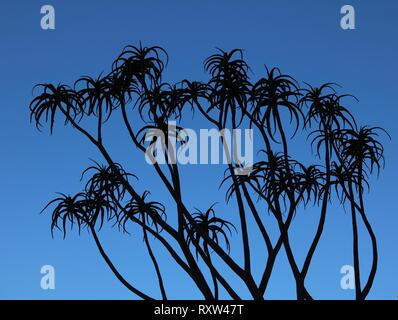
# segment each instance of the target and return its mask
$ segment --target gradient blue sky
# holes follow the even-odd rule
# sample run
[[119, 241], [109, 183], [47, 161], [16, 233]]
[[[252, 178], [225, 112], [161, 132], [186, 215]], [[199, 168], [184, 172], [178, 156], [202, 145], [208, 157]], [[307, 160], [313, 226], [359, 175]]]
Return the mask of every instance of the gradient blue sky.
[[[386, 145], [386, 168], [367, 197], [369, 215], [379, 240], [380, 256], [378, 273], [370, 299], [396, 299], [398, 295], [398, 217], [396, 213], [397, 149], [397, 105], [396, 98], [398, 66], [397, 57], [398, 4], [394, 1], [284, 1], [280, 0], [254, 1], [121, 1], [17, 1], [3, 1], [0, 5], [0, 90], [1, 94], [0, 141], [1, 148], [0, 193], [0, 299], [133, 298], [130, 293], [116, 280], [98, 254], [92, 239], [85, 234], [79, 237], [74, 233], [65, 240], [59, 235], [52, 239], [49, 228], [50, 216], [38, 214], [45, 204], [57, 191], [74, 193], [81, 189], [80, 173], [90, 162], [88, 158], [100, 159], [93, 148], [81, 137], [70, 130], [61, 128], [51, 137], [45, 132], [40, 134], [29, 122], [28, 104], [32, 98], [31, 87], [40, 82], [73, 82], [77, 77], [87, 74], [94, 76], [108, 70], [112, 61], [126, 44], [160, 45], [167, 49], [171, 59], [166, 72], [168, 81], [177, 81], [183, 78], [204, 78], [202, 60], [218, 47], [225, 49], [244, 48], [246, 57], [257, 77], [263, 72], [263, 64], [279, 67], [299, 80], [315, 84], [334, 81], [359, 98], [360, 103], [351, 105], [360, 123], [385, 127], [394, 139]], [[340, 266], [352, 263], [349, 215], [341, 208], [335, 208], [328, 216], [326, 229], [306, 283], [315, 298], [352, 298], [354, 292], [340, 290]], [[121, 235], [114, 228], [100, 233], [106, 248], [129, 280], [153, 294], [159, 295], [151, 280], [151, 267], [143, 251], [140, 235]], [[193, 207], [205, 207], [223, 199], [222, 193], [216, 191], [224, 168], [206, 170], [202, 167], [184, 168], [186, 197]], [[281, 255], [269, 287], [268, 298], [294, 298], [294, 284], [285, 257]], [[163, 265], [171, 298], [200, 298], [188, 280], [167, 261]], [[292, 242], [300, 257], [313, 232], [318, 213], [310, 211], [297, 216], [292, 233]], [[344, 32], [340, 27], [340, 7], [345, 4], [353, 4], [356, 10], [357, 30]], [[56, 12], [56, 30], [44, 31], [40, 28], [40, 7], [45, 4], [54, 5]], [[56, 272], [56, 290], [45, 291], [40, 288], [40, 267], [46, 264], [54, 265]], [[110, 140], [115, 158], [130, 159], [118, 130], [110, 130]], [[155, 186], [154, 196], [165, 197], [160, 185], [152, 181], [156, 177], [148, 170], [139, 170], [142, 183]], [[369, 245], [364, 238], [362, 249], [364, 264], [368, 268]], [[254, 242], [255, 251], [260, 258], [263, 248]], [[220, 209], [234, 211], [234, 207], [220, 204]], [[303, 149], [298, 144], [295, 151]], [[220, 178], [214, 179], [215, 171]]]

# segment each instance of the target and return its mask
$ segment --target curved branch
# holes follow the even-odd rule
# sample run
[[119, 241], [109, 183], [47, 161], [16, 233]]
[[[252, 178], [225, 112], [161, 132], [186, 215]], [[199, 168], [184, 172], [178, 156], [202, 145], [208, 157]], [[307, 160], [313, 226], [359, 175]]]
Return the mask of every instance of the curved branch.
[[90, 229], [93, 235], [95, 242], [100, 253], [103, 258], [112, 271], [121, 283], [128, 289], [135, 294], [141, 298], [145, 300], [155, 300], [142, 292], [134, 287], [128, 282], [125, 279], [119, 272], [105, 252], [96, 233], [95, 228], [91, 225], [90, 224]]

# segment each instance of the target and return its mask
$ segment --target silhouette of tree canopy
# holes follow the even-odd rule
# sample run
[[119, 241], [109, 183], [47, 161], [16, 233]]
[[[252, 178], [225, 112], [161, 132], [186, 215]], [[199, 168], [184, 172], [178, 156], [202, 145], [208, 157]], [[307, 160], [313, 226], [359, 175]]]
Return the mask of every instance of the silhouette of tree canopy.
[[[346, 104], [353, 96], [338, 93], [339, 85], [329, 82], [316, 87], [299, 81], [275, 68], [266, 68], [258, 80], [251, 80], [252, 72], [244, 58], [242, 50], [223, 51], [219, 50], [204, 61], [204, 69], [210, 77], [207, 82], [184, 79], [174, 84], [163, 82], [162, 76], [168, 61], [167, 52], [161, 47], [127, 46], [112, 64], [110, 72], [94, 78], [87, 76], [80, 77], [72, 86], [65, 85], [41, 84], [34, 88], [39, 91], [30, 104], [31, 119], [40, 131], [46, 123], [52, 135], [56, 125], [56, 117], [88, 139], [96, 148], [102, 159], [83, 171], [82, 178], [87, 181], [82, 191], [74, 195], [60, 194], [44, 208], [52, 210], [51, 231], [60, 230], [66, 237], [67, 230], [76, 226], [79, 232], [85, 229], [92, 235], [100, 253], [119, 281], [141, 299], [155, 299], [126, 280], [104, 250], [98, 235], [105, 223], [115, 225], [123, 232], [128, 232], [133, 225], [140, 230], [156, 276], [147, 274], [148, 280], [156, 279], [161, 299], [167, 299], [173, 287], [165, 282], [157, 253], [151, 248], [154, 244], [168, 253], [175, 263], [175, 267], [183, 270], [206, 300], [220, 299], [220, 286], [231, 299], [242, 299], [242, 285], [252, 298], [258, 300], [264, 299], [276, 260], [283, 246], [296, 284], [297, 299], [304, 300], [314, 299], [305, 282], [323, 234], [327, 215], [334, 200], [350, 208], [353, 240], [352, 248], [355, 277], [356, 299], [365, 299], [370, 291], [376, 274], [378, 257], [376, 236], [369, 221], [365, 204], [364, 190], [370, 188], [370, 175], [379, 173], [384, 165], [384, 149], [379, 135], [386, 132], [380, 127], [359, 126]], [[114, 159], [103, 139], [106, 122], [117, 112], [133, 146], [143, 154], [147, 151], [143, 134], [150, 129], [160, 129], [166, 136], [169, 132], [168, 121], [177, 121], [176, 131], [182, 130], [185, 115], [201, 117], [218, 130], [239, 128], [244, 123], [248, 124], [254, 131], [261, 147], [250, 172], [240, 176], [234, 170], [242, 165], [238, 162], [226, 164], [224, 177], [220, 177], [221, 184], [226, 186], [226, 202], [236, 201], [236, 206], [230, 206], [228, 216], [236, 216], [236, 224], [224, 218], [215, 205], [196, 209], [183, 198], [179, 164], [173, 161], [151, 166], [165, 187], [176, 209], [169, 212], [164, 204], [151, 196], [150, 189], [140, 193], [136, 187], [139, 182], [137, 173], [132, 173]], [[319, 220], [302, 263], [298, 262], [289, 238], [293, 221], [300, 218], [299, 212], [308, 209], [319, 212]], [[358, 220], [362, 221], [372, 244], [372, 264], [369, 274], [361, 277], [359, 253]], [[293, 157], [290, 148], [298, 134], [308, 135], [309, 145], [313, 152], [313, 163], [306, 164]], [[255, 246], [263, 246], [267, 256], [266, 261], [253, 263], [253, 230], [249, 230], [248, 219], [253, 219], [262, 241], [256, 240]], [[275, 220], [280, 234], [274, 240], [264, 219], [269, 215]], [[164, 156], [168, 160], [175, 147], [166, 140], [162, 144]], [[242, 284], [234, 287], [229, 279], [231, 274], [237, 277]], [[242, 252], [242, 262], [229, 252]], [[256, 280], [254, 275], [259, 265], [261, 278]], [[87, 119], [94, 121], [95, 125], [85, 126]]]

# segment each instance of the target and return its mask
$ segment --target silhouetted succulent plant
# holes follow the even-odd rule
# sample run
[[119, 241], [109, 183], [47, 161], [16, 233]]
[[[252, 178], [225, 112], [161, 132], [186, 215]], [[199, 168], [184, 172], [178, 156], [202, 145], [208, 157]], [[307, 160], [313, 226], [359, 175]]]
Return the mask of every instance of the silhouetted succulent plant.
[[149, 191], [145, 191], [141, 197], [139, 201], [132, 199], [125, 205], [123, 211], [123, 215], [120, 220], [120, 223], [124, 230], [127, 230], [126, 225], [130, 220], [132, 215], [142, 220], [147, 222], [156, 229], [157, 233], [162, 230], [159, 226], [159, 221], [163, 221], [167, 218], [166, 211], [164, 205], [159, 202], [153, 201], [150, 202], [146, 201], [147, 196], [150, 194]]
[[202, 243], [203, 249], [206, 254], [210, 254], [209, 249], [208, 238], [219, 244], [220, 238], [221, 236], [224, 241], [229, 252], [230, 248], [230, 242], [228, 237], [227, 232], [231, 233], [235, 228], [232, 223], [218, 217], [216, 217], [213, 206], [203, 212], [197, 209], [198, 210], [192, 214], [193, 220], [188, 226], [187, 233], [187, 241], [188, 245], [193, 242], [198, 243]]
[[51, 84], [41, 84], [34, 87], [42, 88], [42, 93], [35, 97], [30, 104], [31, 117], [31, 121], [34, 120], [37, 128], [40, 129], [42, 125], [41, 122], [44, 118], [44, 122], [50, 122], [50, 133], [54, 132], [53, 131], [57, 111], [64, 114], [64, 123], [67, 124], [69, 119], [78, 120], [82, 118], [83, 114], [83, 109], [81, 100], [78, 94], [71, 88], [65, 85], [61, 85], [55, 86]]
[[[46, 121], [52, 134], [57, 116], [90, 140], [105, 160], [105, 166], [96, 162], [85, 170], [82, 175], [90, 174], [83, 192], [70, 196], [63, 194], [48, 203], [47, 208], [52, 208], [51, 230], [59, 229], [66, 236], [67, 228], [89, 229], [103, 258], [121, 283], [142, 299], [153, 299], [126, 281], [106, 254], [96, 233], [107, 221], [127, 232], [128, 224], [135, 225], [142, 233], [146, 248], [155, 269], [162, 299], [167, 299], [166, 289], [157, 258], [157, 252], [152, 250], [152, 240], [161, 246], [195, 284], [205, 299], [219, 299], [219, 284], [234, 299], [241, 298], [226, 279], [217, 261], [222, 261], [229, 272], [238, 277], [254, 299], [263, 299], [280, 249], [284, 247], [295, 280], [298, 299], [313, 299], [306, 287], [305, 281], [326, 224], [326, 216], [335, 195], [344, 204], [350, 206], [352, 226], [357, 299], [365, 299], [372, 286], [377, 268], [377, 241], [366, 213], [363, 190], [370, 185], [370, 175], [384, 167], [384, 149], [379, 134], [385, 130], [377, 127], [357, 127], [356, 121], [344, 102], [349, 95], [338, 95], [336, 83], [327, 83], [317, 87], [308, 85], [304, 88], [292, 77], [283, 73], [277, 68], [268, 69], [262, 78], [252, 81], [249, 76], [250, 69], [240, 49], [225, 51], [219, 50], [204, 61], [204, 68], [210, 77], [207, 81], [184, 80], [174, 84], [163, 82], [162, 77], [168, 58], [164, 48], [146, 46], [126, 46], [113, 63], [109, 73], [95, 78], [85, 76], [78, 79], [73, 86], [45, 84], [35, 86], [42, 90], [30, 103], [31, 119], [39, 130]], [[130, 180], [135, 177], [113, 159], [102, 139], [103, 124], [120, 111], [123, 124], [136, 148], [147, 154], [145, 142], [156, 143], [160, 129], [163, 148], [155, 150], [168, 157], [173, 146], [167, 138], [176, 137], [185, 130], [182, 123], [188, 111], [201, 116], [218, 129], [235, 128], [247, 123], [260, 137], [259, 148], [265, 148], [246, 175], [238, 174], [235, 169], [243, 169], [240, 163], [228, 163], [221, 185], [228, 183], [226, 193], [227, 202], [236, 197], [236, 207], [230, 205], [231, 215], [237, 213], [242, 254], [243, 266], [230, 254], [231, 246], [230, 237], [235, 227], [232, 223], [215, 215], [213, 205], [204, 212], [198, 210], [191, 215], [185, 199], [185, 187], [177, 163], [168, 163], [163, 167], [156, 163], [153, 167], [175, 205], [176, 216], [167, 220], [166, 206], [158, 201], [148, 201], [149, 190], [140, 194]], [[289, 232], [294, 217], [299, 210], [306, 210], [309, 204], [320, 210], [318, 226], [300, 267], [290, 245]], [[285, 132], [292, 131], [292, 139], [302, 127], [309, 130], [310, 143], [320, 163], [303, 164], [292, 156], [289, 139]], [[372, 264], [366, 283], [361, 287], [359, 274], [360, 264], [358, 252], [359, 244], [357, 218], [362, 220], [372, 243]], [[258, 229], [264, 241], [267, 255], [260, 283], [255, 280], [252, 259], [253, 235]], [[273, 213], [280, 234], [275, 243], [269, 233], [269, 226], [265, 219], [264, 210]], [[96, 117], [96, 125], [86, 130], [82, 118]], [[210, 287], [203, 265], [210, 271], [214, 287]], [[170, 119], [177, 122], [176, 126], [169, 126]], [[181, 144], [187, 143], [185, 139], [177, 140]]]

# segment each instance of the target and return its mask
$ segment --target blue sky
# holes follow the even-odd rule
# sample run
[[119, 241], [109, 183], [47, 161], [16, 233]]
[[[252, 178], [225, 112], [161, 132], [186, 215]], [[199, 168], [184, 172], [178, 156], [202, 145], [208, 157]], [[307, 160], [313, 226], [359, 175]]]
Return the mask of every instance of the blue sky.
[[[326, 82], [336, 82], [361, 101], [350, 105], [361, 124], [380, 125], [388, 130], [393, 140], [386, 144], [386, 167], [366, 198], [369, 215], [378, 237], [380, 253], [379, 269], [370, 299], [396, 299], [398, 295], [398, 253], [396, 248], [398, 221], [395, 202], [398, 173], [394, 158], [398, 157], [396, 120], [398, 115], [396, 99], [398, 66], [396, 55], [398, 48], [396, 33], [398, 4], [393, 1], [267, 1], [129, 1], [16, 1], [1, 2], [0, 19], [0, 88], [1, 93], [0, 142], [1, 147], [0, 194], [0, 299], [7, 299], [134, 298], [113, 276], [97, 252], [92, 239], [85, 234], [71, 234], [65, 241], [59, 234], [52, 240], [49, 227], [51, 216], [38, 214], [57, 191], [72, 193], [81, 190], [80, 173], [90, 162], [89, 158], [100, 159], [93, 147], [73, 131], [58, 126], [54, 135], [37, 132], [29, 122], [28, 104], [32, 98], [32, 87], [40, 82], [71, 83], [83, 74], [95, 76], [104, 71], [108, 71], [112, 61], [126, 44], [161, 45], [168, 51], [170, 61], [166, 71], [166, 80], [177, 81], [184, 78], [206, 79], [201, 62], [218, 47], [227, 50], [242, 47], [256, 78], [264, 72], [263, 65], [276, 66], [297, 79], [316, 85]], [[328, 216], [326, 229], [307, 279], [308, 288], [315, 298], [350, 299], [355, 292], [340, 289], [340, 266], [352, 263], [349, 215], [337, 206]], [[148, 271], [151, 267], [142, 247], [141, 234], [121, 235], [114, 229], [104, 229], [101, 236], [109, 253], [129, 280], [158, 296]], [[237, 209], [223, 203], [223, 193], [216, 191], [224, 169], [199, 167], [184, 168], [187, 201], [194, 207], [208, 206], [219, 200], [222, 211]], [[279, 258], [266, 298], [294, 298], [294, 283], [283, 253]], [[292, 242], [299, 258], [313, 233], [318, 211], [309, 211], [296, 218], [292, 232]], [[165, 262], [166, 285], [172, 298], [200, 298], [199, 294], [186, 279], [172, 264]], [[142, 170], [133, 160], [129, 167], [139, 171], [143, 185], [154, 185], [153, 195], [166, 198], [165, 192], [150, 169]], [[340, 7], [349, 3], [356, 8], [356, 30], [345, 31], [340, 28]], [[54, 265], [56, 272], [56, 289], [45, 291], [40, 288], [40, 267], [47, 264]], [[50, 4], [55, 7], [56, 30], [43, 31], [40, 27], [40, 6]], [[116, 159], [130, 160], [118, 130], [110, 128], [109, 139]], [[364, 265], [368, 266], [369, 245], [364, 238], [362, 250]], [[263, 248], [259, 247], [254, 250], [260, 257]], [[296, 153], [304, 148], [300, 145], [295, 145]]]

